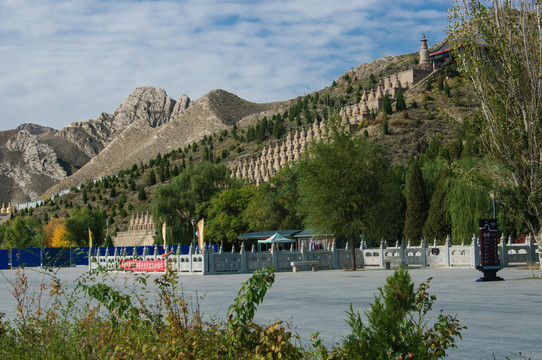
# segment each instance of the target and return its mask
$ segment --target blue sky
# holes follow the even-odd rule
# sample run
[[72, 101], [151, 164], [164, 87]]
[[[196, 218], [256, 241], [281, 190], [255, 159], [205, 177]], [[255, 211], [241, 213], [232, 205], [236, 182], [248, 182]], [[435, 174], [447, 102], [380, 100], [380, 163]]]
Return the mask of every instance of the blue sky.
[[14, 128], [22, 123], [31, 122], [60, 129], [72, 122], [97, 118], [100, 112], [111, 112], [138, 86], [150, 85], [164, 89], [174, 99], [185, 93], [193, 100], [214, 89], [225, 89], [249, 101], [262, 102], [290, 99], [325, 87], [350, 68], [384, 56], [418, 51], [422, 33], [426, 33], [431, 45], [444, 38], [447, 24], [446, 9], [451, 6], [450, 0], [348, 0], [336, 1], [324, 0], [232, 1], [210, 0], [187, 1], [85, 0], [1, 0], [0, 8], [0, 131]]

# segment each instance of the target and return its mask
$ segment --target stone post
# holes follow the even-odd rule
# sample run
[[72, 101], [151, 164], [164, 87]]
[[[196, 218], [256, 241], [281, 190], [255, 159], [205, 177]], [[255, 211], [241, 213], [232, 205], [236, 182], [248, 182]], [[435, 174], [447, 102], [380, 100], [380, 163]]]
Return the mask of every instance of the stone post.
[[277, 252], [275, 248], [275, 244], [273, 243], [272, 243], [270, 251], [271, 255], [271, 261], [272, 265], [277, 272], [278, 270], [278, 256]]
[[247, 265], [247, 256], [244, 243], [243, 241], [241, 246], [240, 253], [240, 261], [239, 272], [242, 273], [246, 273], [248, 272]]
[[421, 241], [420, 245], [421, 251], [420, 249], [421, 255], [421, 266], [423, 267], [427, 267], [427, 261], [428, 251], [427, 242], [425, 238], [424, 237]]
[[501, 255], [501, 265], [504, 267], [508, 266], [508, 248], [504, 234], [503, 234], [500, 239], [500, 244], [499, 244]]
[[338, 251], [337, 251], [335, 239], [334, 238], [331, 246], [332, 258], [332, 265], [334, 269], [337, 269], [339, 266]]
[[215, 250], [214, 246], [209, 246], [207, 250], [208, 261], [209, 265], [209, 273], [213, 274], [216, 272], [215, 267]]
[[188, 253], [189, 257], [189, 272], [192, 273], [193, 273], [193, 255], [194, 251], [193, 246], [194, 245], [190, 244]]
[[400, 264], [402, 267], [406, 267], [407, 263], [406, 265], [405, 248], [405, 242], [404, 238], [403, 238], [400, 245], [400, 251], [399, 249], [400, 257]]
[[384, 240], [382, 239], [380, 244], [379, 255], [380, 264], [381, 268], [385, 268], [384, 259], [384, 251], [385, 247]]
[[360, 243], [360, 249], [359, 247], [360, 257], [359, 266], [363, 268], [365, 266], [364, 261], [364, 249], [365, 245], [363, 240], [361, 240]]
[[473, 237], [471, 241], [471, 262], [473, 267], [475, 267], [480, 264], [480, 258], [479, 245], [478, 240], [474, 234]]
[[155, 243], [154, 248], [154, 260], [156, 261], [158, 258], [158, 247]]
[[305, 246], [303, 245], [301, 245], [301, 250], [300, 248], [301, 256], [301, 261], [307, 261], [307, 252], [305, 250]]
[[451, 267], [451, 245], [452, 247], [450, 235], [447, 235], [445, 243], [445, 267]]

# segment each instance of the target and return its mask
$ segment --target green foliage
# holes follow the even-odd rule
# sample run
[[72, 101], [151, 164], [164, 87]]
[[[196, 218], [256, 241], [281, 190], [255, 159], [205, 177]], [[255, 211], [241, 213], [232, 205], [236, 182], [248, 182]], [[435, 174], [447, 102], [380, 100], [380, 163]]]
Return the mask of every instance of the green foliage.
[[92, 230], [94, 244], [95, 246], [101, 244], [103, 239], [103, 230], [105, 226], [105, 219], [103, 213], [98, 210], [90, 210], [85, 208], [84, 210], [76, 209], [70, 213], [70, 217], [66, 219], [66, 229], [68, 232], [70, 241], [80, 246], [88, 246], [88, 229]]
[[[477, 0], [470, 0], [455, 5], [450, 14], [451, 25], [447, 33], [453, 46], [462, 45], [463, 51], [457, 52], [459, 71], [471, 81], [476, 95], [482, 105], [482, 135], [478, 140], [485, 152], [494, 162], [494, 168], [490, 169], [492, 178], [511, 213], [529, 213], [523, 219], [533, 232], [538, 233], [542, 228], [542, 151], [540, 117], [540, 110], [542, 106], [542, 88], [540, 84], [540, 65], [542, 61], [542, 28], [540, 24], [540, 1], [494, 1], [489, 3]], [[484, 46], [480, 46], [480, 39], [484, 40]]]
[[345, 235], [352, 243], [361, 233], [368, 234], [379, 228], [388, 226], [382, 219], [390, 219], [387, 215], [396, 214], [398, 198], [393, 199], [388, 197], [388, 190], [395, 187], [396, 183], [390, 183], [390, 167], [378, 148], [364, 137], [354, 137], [339, 126], [340, 118], [335, 115], [328, 123], [330, 127], [329, 142], [312, 143], [298, 164], [300, 201], [299, 208], [302, 214], [306, 216], [305, 221], [306, 225], [326, 234]]
[[237, 237], [242, 234], [248, 232], [249, 225], [244, 216], [244, 212], [249, 203], [252, 199], [254, 195], [254, 186], [245, 186], [241, 188], [232, 188], [224, 190], [211, 200], [211, 204], [208, 210], [208, 219], [205, 224], [206, 242], [220, 242], [221, 239], [231, 243], [237, 240]]
[[431, 91], [432, 89], [432, 85], [431, 81], [427, 81], [426, 83], [425, 90], [427, 91]]
[[299, 198], [298, 190], [297, 186], [299, 178], [294, 165], [294, 169], [288, 167], [284, 167], [267, 182], [260, 184], [254, 191], [254, 196], [246, 208], [244, 214], [245, 219], [248, 223], [251, 231], [266, 231], [280, 229], [297, 229], [302, 227], [302, 219], [296, 208], [298, 204]]
[[147, 180], [146, 185], [148, 186], [152, 186], [156, 184], [156, 175], [154, 171], [155, 170], [151, 170], [148, 174], [147, 176]]
[[423, 236], [427, 239], [437, 239], [441, 240], [451, 233], [451, 228], [449, 219], [447, 214], [446, 197], [446, 181], [448, 176], [448, 172], [444, 172], [436, 187], [431, 199], [428, 213], [428, 217], [423, 229]]
[[139, 201], [143, 201], [147, 199], [146, 193], [143, 187], [139, 187], [138, 192], [138, 199]]
[[363, 324], [360, 314], [354, 311], [351, 305], [348, 314], [348, 323], [352, 329], [352, 333], [345, 338], [342, 349], [338, 351], [343, 359], [358, 359], [362, 358], [381, 359], [440, 359], [446, 357], [446, 350], [455, 347], [455, 338], [461, 338], [461, 331], [466, 329], [459, 324], [457, 318], [441, 314], [436, 324], [431, 328], [426, 327], [427, 315], [432, 309], [436, 297], [427, 293], [431, 278], [425, 283], [420, 284], [416, 291], [407, 270], [401, 268], [388, 278], [383, 288], [379, 288], [379, 295], [375, 297], [375, 301], [366, 313], [367, 319], [367, 325]]
[[386, 93], [384, 96], [382, 105], [383, 111], [386, 114], [392, 114], [393, 110], [392, 111], [391, 101], [388, 94]]
[[388, 135], [389, 133], [389, 128], [387, 116], [384, 114], [382, 121], [382, 130], [384, 135]]
[[408, 183], [408, 187], [406, 207], [404, 235], [405, 239], [415, 241], [420, 240], [422, 236], [422, 230], [427, 218], [428, 205], [427, 202], [425, 189], [421, 171], [418, 162], [415, 161]]
[[490, 199], [487, 193], [491, 190], [490, 181], [480, 169], [482, 160], [474, 158], [463, 158], [455, 163], [453, 176], [448, 179], [446, 202], [451, 222], [452, 228], [451, 232], [453, 243], [461, 243], [462, 240], [468, 243], [474, 234], [478, 234], [478, 220], [484, 218], [490, 218], [492, 214]]
[[192, 238], [192, 230], [191, 219], [206, 217], [211, 198], [220, 191], [227, 188], [234, 181], [230, 179], [228, 169], [223, 165], [214, 166], [206, 161], [197, 165], [189, 167], [178, 176], [173, 179], [170, 184], [165, 184], [160, 186], [156, 189], [151, 207], [153, 218], [158, 226], [165, 222], [171, 229], [173, 234], [172, 238], [183, 243], [189, 243]]
[[398, 112], [406, 109], [406, 105], [403, 94], [401, 89], [399, 88], [397, 92], [396, 99], [396, 109]]
[[418, 105], [416, 101], [414, 100], [411, 105], [412, 110], [413, 109], [417, 109], [418, 107]]
[[10, 224], [4, 229], [4, 243], [7, 248], [30, 248], [43, 247], [45, 236], [42, 225], [37, 219], [31, 216], [16, 216]]
[[443, 89], [444, 92], [448, 98], [451, 96], [450, 87], [448, 83], [448, 81], [445, 81]]
[[262, 302], [265, 295], [274, 282], [275, 278], [274, 269], [269, 267], [256, 270], [251, 277], [247, 281], [243, 283], [233, 304], [229, 307], [228, 316], [229, 320], [228, 325], [231, 329], [238, 330], [246, 329], [245, 325], [252, 324], [257, 307], [256, 306]]
[[439, 75], [437, 83], [437, 87], [439, 91], [443, 91], [444, 87], [444, 78], [442, 74], [440, 75]]

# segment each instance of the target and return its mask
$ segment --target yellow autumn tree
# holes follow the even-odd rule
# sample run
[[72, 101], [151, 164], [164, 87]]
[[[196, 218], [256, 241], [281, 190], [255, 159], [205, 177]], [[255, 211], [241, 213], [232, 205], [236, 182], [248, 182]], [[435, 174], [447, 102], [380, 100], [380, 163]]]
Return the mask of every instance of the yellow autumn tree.
[[46, 225], [44, 230], [46, 235], [45, 242], [45, 247], [69, 247], [74, 245], [69, 239], [69, 233], [66, 228], [65, 220], [60, 218], [53, 219]]

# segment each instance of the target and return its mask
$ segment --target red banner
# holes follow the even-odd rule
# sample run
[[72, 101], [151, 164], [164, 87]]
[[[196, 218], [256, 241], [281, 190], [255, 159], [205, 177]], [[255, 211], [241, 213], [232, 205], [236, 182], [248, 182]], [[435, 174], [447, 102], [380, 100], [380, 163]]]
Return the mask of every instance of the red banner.
[[165, 271], [165, 260], [146, 261], [142, 260], [125, 260], [120, 262], [120, 268], [124, 270], [135, 271]]

